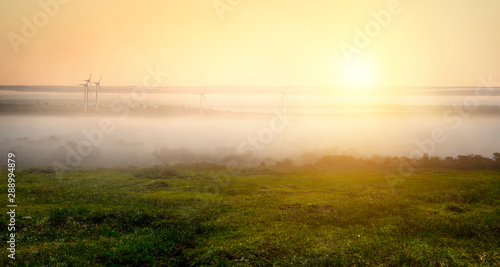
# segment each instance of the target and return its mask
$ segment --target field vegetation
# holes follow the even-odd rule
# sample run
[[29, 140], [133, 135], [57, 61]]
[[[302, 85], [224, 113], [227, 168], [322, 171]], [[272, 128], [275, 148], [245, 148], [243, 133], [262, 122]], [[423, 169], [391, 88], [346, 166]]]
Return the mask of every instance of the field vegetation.
[[[237, 266], [465, 266], [473, 265], [494, 266], [500, 265], [500, 171], [493, 168], [488, 170], [462, 170], [447, 168], [417, 168], [412, 175], [401, 179], [396, 185], [387, 182], [386, 173], [398, 170], [377, 166], [332, 166], [329, 157], [315, 165], [299, 167], [282, 163], [275, 166], [261, 166], [229, 172], [222, 166], [203, 163], [145, 168], [97, 169], [57, 173], [50, 169], [21, 169], [17, 171], [16, 180], [17, 222], [16, 261], [10, 260], [4, 252], [0, 265], [81, 266], [95, 265], [164, 266], [197, 266], [204, 265]], [[5, 250], [7, 238], [7, 216], [1, 216], [1, 238]], [[0, 185], [1, 198], [6, 199], [7, 183]]]

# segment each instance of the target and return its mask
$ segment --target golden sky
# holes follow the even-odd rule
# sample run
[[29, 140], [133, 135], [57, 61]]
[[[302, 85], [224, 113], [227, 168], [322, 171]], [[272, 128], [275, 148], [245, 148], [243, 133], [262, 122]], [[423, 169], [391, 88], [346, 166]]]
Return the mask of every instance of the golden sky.
[[[160, 85], [260, 85], [281, 86], [286, 84], [308, 86], [376, 85], [427, 85], [432, 86], [477, 85], [479, 76], [492, 75], [494, 81], [500, 81], [500, 1], [496, 0], [399, 0], [342, 1], [328, 0], [147, 0], [139, 1], [83, 0], [52, 0], [32, 1], [2, 0], [0, 4], [0, 32], [3, 37], [0, 42], [0, 84], [21, 85], [74, 85], [87, 77], [92, 71], [96, 78], [103, 74], [103, 85], [141, 85], [148, 66], [159, 66], [162, 71], [170, 73]], [[348, 62], [345, 51], [354, 51]], [[356, 50], [345, 50], [346, 46]]]

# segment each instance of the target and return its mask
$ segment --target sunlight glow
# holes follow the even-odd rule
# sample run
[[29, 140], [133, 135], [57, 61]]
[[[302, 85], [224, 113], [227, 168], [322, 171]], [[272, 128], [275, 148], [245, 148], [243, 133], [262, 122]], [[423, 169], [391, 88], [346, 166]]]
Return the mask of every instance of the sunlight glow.
[[374, 70], [371, 64], [366, 60], [361, 59], [357, 59], [350, 62], [348, 62], [343, 65], [341, 71], [342, 71], [343, 85], [348, 87], [351, 89], [366, 89], [371, 87], [375, 85], [375, 75]]

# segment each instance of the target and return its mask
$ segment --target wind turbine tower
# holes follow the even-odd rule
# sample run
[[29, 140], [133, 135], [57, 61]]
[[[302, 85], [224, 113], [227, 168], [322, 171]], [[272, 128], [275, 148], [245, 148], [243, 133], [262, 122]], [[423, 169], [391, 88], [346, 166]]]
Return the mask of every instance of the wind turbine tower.
[[89, 86], [90, 88], [91, 86], [91, 82], [92, 72], [87, 80], [82, 80], [86, 82], [85, 84], [78, 84], [84, 86], [84, 111], [87, 112], [88, 100], [88, 94], [91, 94]]
[[84, 88], [84, 110], [86, 113], [87, 109], [86, 103], [87, 99], [87, 84], [85, 83], [83, 84], [79, 84], [77, 85], [82, 85]]
[[207, 101], [206, 100], [205, 94], [206, 88], [206, 84], [203, 91], [203, 92], [199, 94], [200, 96], [200, 113], [202, 117], [203, 115], [203, 100], [206, 104]]
[[96, 94], [96, 110], [98, 110], [98, 93], [97, 89], [99, 88], [99, 92], [102, 93], [101, 86], [100, 88], [100, 83], [102, 78], [102, 74], [98, 82], [94, 82], [95, 86]]

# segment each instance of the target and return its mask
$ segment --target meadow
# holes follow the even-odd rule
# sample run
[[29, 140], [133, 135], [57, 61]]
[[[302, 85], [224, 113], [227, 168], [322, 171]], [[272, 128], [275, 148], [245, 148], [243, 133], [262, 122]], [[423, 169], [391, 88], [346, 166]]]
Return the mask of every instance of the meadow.
[[[200, 163], [187, 165], [161, 166], [142, 168], [86, 169], [57, 173], [49, 169], [21, 169], [16, 171], [16, 200], [18, 205], [16, 217], [16, 260], [9, 259], [5, 252], [7, 237], [7, 217], [2, 215], [0, 229], [4, 253], [0, 261], [1, 266], [122, 266], [375, 266], [498, 266], [500, 262], [500, 170], [464, 170], [433, 168], [420, 168], [395, 184], [388, 183], [384, 174], [398, 170], [379, 168], [337, 168], [264, 166], [229, 172], [222, 166]], [[1, 199], [7, 200], [7, 182], [0, 185]]]

